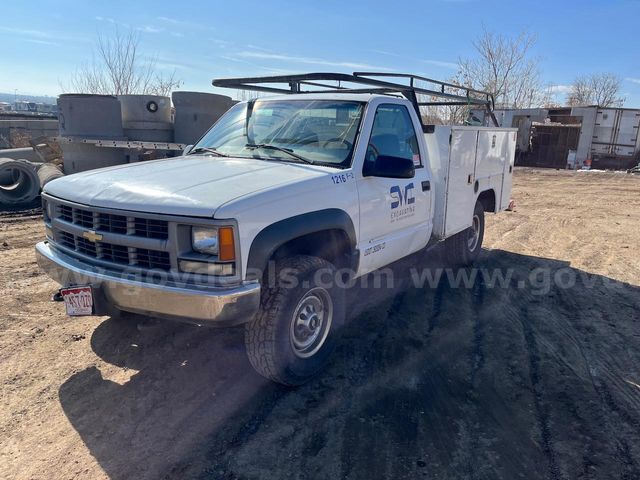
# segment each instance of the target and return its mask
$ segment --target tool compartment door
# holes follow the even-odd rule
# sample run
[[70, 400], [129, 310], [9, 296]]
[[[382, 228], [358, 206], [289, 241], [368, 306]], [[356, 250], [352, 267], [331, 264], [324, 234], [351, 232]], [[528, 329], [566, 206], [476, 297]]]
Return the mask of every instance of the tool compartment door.
[[481, 129], [478, 133], [475, 174], [475, 182], [477, 182], [477, 193], [492, 190], [495, 195], [496, 210], [500, 210], [502, 200], [503, 180], [505, 172], [505, 167], [509, 162], [509, 137], [515, 135], [515, 132], [493, 129]]
[[[504, 210], [508, 208], [511, 199], [511, 195], [513, 179], [513, 171], [515, 159], [516, 144], [517, 138], [517, 132], [512, 131], [507, 134], [506, 144], [507, 154], [504, 164], [504, 168], [502, 186], [500, 194], [499, 206], [499, 210]], [[496, 197], [496, 202], [498, 202], [498, 197]]]
[[471, 226], [475, 201], [474, 185], [476, 152], [478, 133], [476, 129], [452, 129], [446, 200], [445, 237], [448, 237]]

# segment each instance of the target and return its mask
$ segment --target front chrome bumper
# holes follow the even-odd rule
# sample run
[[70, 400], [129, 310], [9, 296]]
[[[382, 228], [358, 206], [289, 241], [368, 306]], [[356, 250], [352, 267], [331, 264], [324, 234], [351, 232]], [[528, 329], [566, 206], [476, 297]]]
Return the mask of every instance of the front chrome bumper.
[[247, 283], [236, 287], [196, 288], [165, 285], [130, 279], [112, 272], [80, 262], [76, 259], [51, 248], [47, 242], [41, 242], [36, 245], [36, 257], [38, 265], [53, 279], [62, 286], [79, 285], [89, 285], [93, 286], [95, 315], [109, 315], [114, 309], [156, 317], [185, 321], [192, 323], [224, 326], [241, 324], [250, 321], [257, 311], [260, 303], [260, 285], [256, 283]]

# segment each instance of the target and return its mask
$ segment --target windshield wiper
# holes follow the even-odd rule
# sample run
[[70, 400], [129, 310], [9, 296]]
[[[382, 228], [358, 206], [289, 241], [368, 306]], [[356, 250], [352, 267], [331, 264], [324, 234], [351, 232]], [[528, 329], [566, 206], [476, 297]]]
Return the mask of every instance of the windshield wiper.
[[295, 153], [290, 149], [285, 148], [269, 144], [262, 143], [260, 144], [246, 144], [245, 147], [250, 148], [258, 149], [259, 148], [267, 150], [272, 150], [286, 153], [292, 157], [305, 163], [314, 164], [313, 161]]
[[224, 154], [213, 148], [205, 147], [197, 147], [189, 152], [187, 155], [189, 155], [199, 153], [209, 153], [222, 157], [228, 157], [228, 155]]

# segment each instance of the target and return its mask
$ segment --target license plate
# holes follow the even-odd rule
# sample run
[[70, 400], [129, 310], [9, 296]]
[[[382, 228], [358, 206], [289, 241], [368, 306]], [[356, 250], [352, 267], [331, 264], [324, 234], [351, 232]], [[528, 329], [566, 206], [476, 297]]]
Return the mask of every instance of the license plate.
[[76, 287], [70, 287], [61, 289], [60, 291], [65, 303], [67, 315], [72, 316], [81, 316], [92, 315], [93, 311], [93, 305], [92, 286], [78, 286]]

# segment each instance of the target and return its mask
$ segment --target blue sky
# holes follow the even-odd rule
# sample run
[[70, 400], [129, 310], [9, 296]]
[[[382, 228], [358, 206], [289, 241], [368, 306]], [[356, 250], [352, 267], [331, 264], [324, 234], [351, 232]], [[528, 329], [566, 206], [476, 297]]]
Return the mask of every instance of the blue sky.
[[175, 73], [184, 81], [183, 90], [213, 91], [210, 79], [217, 77], [315, 71], [350, 71], [366, 69], [384, 69], [414, 73], [445, 79], [454, 74], [458, 58], [473, 55], [472, 41], [483, 29], [514, 36], [524, 29], [538, 36], [533, 55], [538, 56], [545, 83], [553, 86], [562, 99], [567, 86], [577, 75], [601, 71], [617, 73], [623, 80], [622, 89], [628, 107], [640, 107], [640, 43], [638, 39], [640, 0], [582, 1], [545, 1], [452, 0], [367, 2], [326, 0], [288, 2], [247, 0], [234, 2], [134, 0], [105, 2], [60, 0], [54, 1], [35, 1], [3, 2], [0, 26], [0, 91], [24, 94], [58, 94], [78, 65], [90, 59], [97, 34], [108, 35], [116, 27], [139, 29], [143, 53], [158, 57], [158, 67]]

